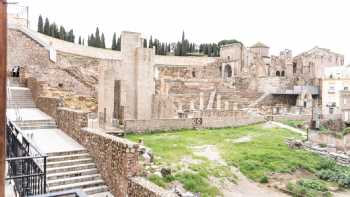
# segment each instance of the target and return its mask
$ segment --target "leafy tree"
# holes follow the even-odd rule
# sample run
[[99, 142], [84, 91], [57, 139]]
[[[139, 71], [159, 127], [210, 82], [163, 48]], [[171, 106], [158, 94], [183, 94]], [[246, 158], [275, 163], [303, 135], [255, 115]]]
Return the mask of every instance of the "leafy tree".
[[47, 18], [45, 19], [44, 30], [44, 34], [49, 35], [50, 35], [50, 26], [49, 19]]
[[42, 15], [40, 15], [38, 21], [38, 32], [40, 33], [44, 33], [44, 27]]
[[112, 45], [111, 49], [113, 50], [117, 50], [117, 42], [116, 33], [114, 33], [113, 36]]

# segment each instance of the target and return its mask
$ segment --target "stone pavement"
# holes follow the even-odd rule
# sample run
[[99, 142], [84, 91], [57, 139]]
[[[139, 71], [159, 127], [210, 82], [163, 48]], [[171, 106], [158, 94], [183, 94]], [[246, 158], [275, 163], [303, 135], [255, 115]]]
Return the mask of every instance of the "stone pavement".
[[35, 129], [33, 130], [22, 130], [22, 133], [28, 137], [43, 153], [65, 152], [69, 151], [84, 150], [84, 147], [83, 147], [75, 141], [62, 131], [58, 129]]
[[[22, 108], [18, 109], [19, 114], [20, 114], [23, 121], [40, 120], [52, 120], [54, 119], [41, 111], [37, 108]], [[9, 109], [8, 107], [7, 112], [7, 116], [10, 120], [15, 121], [16, 119], [16, 109]]]

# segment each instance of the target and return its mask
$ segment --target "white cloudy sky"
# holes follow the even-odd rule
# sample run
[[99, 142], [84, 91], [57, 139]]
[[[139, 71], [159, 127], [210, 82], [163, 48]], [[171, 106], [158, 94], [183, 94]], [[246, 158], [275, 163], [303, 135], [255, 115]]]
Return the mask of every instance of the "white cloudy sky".
[[270, 46], [272, 54], [276, 54], [285, 48], [292, 49], [294, 54], [307, 50], [317, 45], [321, 47], [329, 48], [350, 58], [350, 45], [349, 41], [350, 35], [350, 0], [216, 0], [212, 1], [207, 0], [100, 0], [11, 0], [30, 7], [30, 16], [32, 28], [36, 28], [37, 19], [39, 14], [67, 27], [74, 29], [76, 34], [85, 36], [95, 31], [96, 25], [106, 34], [107, 40], [110, 40], [113, 32], [120, 32], [124, 30], [141, 32], [147, 38], [151, 35], [158, 38], [162, 41], [176, 41], [180, 39], [182, 30], [185, 30], [186, 36], [189, 40], [197, 43], [204, 42], [216, 42], [222, 39], [236, 38], [249, 46], [255, 42], [260, 41]]

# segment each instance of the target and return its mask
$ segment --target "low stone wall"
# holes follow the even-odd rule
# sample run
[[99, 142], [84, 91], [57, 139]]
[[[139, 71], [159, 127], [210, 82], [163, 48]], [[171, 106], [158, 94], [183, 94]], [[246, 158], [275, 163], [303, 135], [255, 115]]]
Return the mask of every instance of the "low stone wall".
[[52, 117], [56, 119], [57, 117], [57, 108], [61, 106], [63, 106], [63, 101], [56, 97], [41, 97], [41, 96], [37, 98], [35, 104], [36, 102], [36, 105], [39, 109]]
[[113, 136], [105, 133], [99, 130], [86, 128], [87, 124], [88, 113], [83, 112], [78, 110], [74, 110], [66, 108], [57, 108], [57, 126], [87, 149], [93, 158], [100, 173], [113, 194], [116, 196], [143, 197], [152, 197], [169, 196], [165, 190], [142, 178], [132, 178], [139, 175], [141, 168], [138, 161], [139, 154], [138, 149], [138, 145], [126, 139]]
[[217, 128], [230, 127], [234, 127], [252, 124], [260, 123], [265, 121], [264, 117], [260, 116], [254, 116], [250, 115], [243, 111], [233, 111], [232, 116], [224, 117], [208, 117], [198, 118], [176, 119], [163, 119], [141, 120], [125, 120], [123, 129], [127, 132], [139, 133], [143, 133], [149, 131], [158, 131], [177, 130], [181, 129], [204, 128]]
[[265, 117], [269, 120], [277, 121], [292, 120], [298, 120], [311, 121], [312, 116], [311, 114], [309, 115], [269, 115]]
[[176, 195], [168, 191], [166, 191], [158, 186], [141, 177], [135, 177], [130, 179], [129, 178], [128, 192], [128, 196], [141, 197], [176, 197]]
[[25, 79], [25, 83], [27, 87], [31, 89], [32, 95], [34, 102], [36, 102], [37, 98], [42, 95], [43, 95], [44, 89], [44, 85], [45, 83], [41, 81], [36, 80], [38, 79], [31, 77], [29, 77]]
[[338, 150], [344, 151], [345, 149], [349, 150], [350, 146], [350, 134], [347, 135], [342, 138], [337, 138], [339, 137], [334, 136], [334, 134], [326, 133], [321, 133], [318, 131], [309, 131], [308, 137], [308, 141], [312, 143], [313, 144], [318, 144], [316, 145], [323, 144], [330, 146], [328, 147], [333, 147], [337, 149]]

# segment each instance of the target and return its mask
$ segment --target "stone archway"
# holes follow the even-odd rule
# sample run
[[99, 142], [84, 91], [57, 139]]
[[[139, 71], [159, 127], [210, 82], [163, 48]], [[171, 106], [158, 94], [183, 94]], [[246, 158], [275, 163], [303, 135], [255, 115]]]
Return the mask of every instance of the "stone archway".
[[282, 71], [281, 74], [282, 77], [286, 76], [285, 75], [285, 71]]
[[226, 66], [225, 64], [224, 73], [224, 79], [231, 78], [232, 76], [232, 68], [228, 63]]
[[280, 71], [276, 71], [276, 76], [280, 77], [278, 76], [280, 76]]

